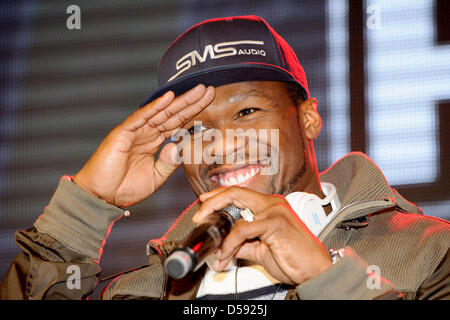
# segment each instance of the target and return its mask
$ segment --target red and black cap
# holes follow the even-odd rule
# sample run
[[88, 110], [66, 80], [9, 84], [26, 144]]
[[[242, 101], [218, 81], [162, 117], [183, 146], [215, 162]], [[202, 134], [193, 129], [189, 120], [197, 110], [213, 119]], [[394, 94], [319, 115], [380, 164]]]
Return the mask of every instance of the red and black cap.
[[274, 81], [293, 82], [299, 85], [303, 90], [305, 99], [309, 98], [309, 92], [305, 73], [294, 52], [287, 42], [279, 35], [273, 29], [265, 20], [257, 16], [237, 16], [207, 20], [193, 26], [176, 39], [164, 54], [158, 66], [158, 77], [159, 87], [146, 100], [142, 105], [146, 104], [171, 90], [177, 95], [181, 94], [201, 83], [207, 86], [212, 85], [216, 87], [227, 84], [245, 81]]

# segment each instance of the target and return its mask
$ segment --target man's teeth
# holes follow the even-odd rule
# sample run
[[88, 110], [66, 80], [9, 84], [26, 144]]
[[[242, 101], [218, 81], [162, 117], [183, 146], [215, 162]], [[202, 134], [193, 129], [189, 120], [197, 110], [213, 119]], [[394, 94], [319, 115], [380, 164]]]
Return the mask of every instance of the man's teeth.
[[260, 168], [251, 168], [251, 170], [247, 170], [244, 174], [239, 174], [236, 176], [232, 176], [227, 179], [221, 173], [219, 176], [219, 181], [220, 185], [225, 186], [229, 186], [243, 183], [244, 182], [256, 175], [260, 170]]

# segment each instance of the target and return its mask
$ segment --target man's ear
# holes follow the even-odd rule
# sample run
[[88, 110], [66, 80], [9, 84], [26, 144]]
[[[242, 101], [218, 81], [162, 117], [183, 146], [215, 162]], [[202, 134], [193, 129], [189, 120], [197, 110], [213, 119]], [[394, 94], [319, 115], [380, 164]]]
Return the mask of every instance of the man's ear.
[[299, 114], [298, 120], [300, 121], [299, 125], [303, 127], [307, 138], [310, 139], [316, 139], [320, 132], [322, 127], [322, 120], [317, 110], [317, 106], [318, 104], [316, 98], [309, 98], [308, 100], [304, 100], [297, 106], [297, 110]]

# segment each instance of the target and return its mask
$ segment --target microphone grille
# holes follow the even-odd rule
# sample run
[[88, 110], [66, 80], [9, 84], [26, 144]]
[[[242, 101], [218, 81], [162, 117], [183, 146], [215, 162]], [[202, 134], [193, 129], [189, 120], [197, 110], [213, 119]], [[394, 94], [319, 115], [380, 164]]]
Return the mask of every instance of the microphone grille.
[[242, 217], [240, 213], [241, 211], [241, 209], [233, 205], [231, 205], [227, 207], [222, 210], [226, 211], [235, 221], [241, 218]]

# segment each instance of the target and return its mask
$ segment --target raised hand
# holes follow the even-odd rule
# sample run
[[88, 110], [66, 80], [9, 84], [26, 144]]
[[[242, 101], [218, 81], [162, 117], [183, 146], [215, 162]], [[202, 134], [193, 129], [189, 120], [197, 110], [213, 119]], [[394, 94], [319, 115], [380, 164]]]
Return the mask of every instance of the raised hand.
[[136, 204], [145, 199], [159, 189], [180, 164], [175, 161], [176, 147], [175, 143], [167, 143], [162, 149], [156, 162], [155, 155], [165, 140], [173, 134], [210, 104], [214, 97], [215, 92], [213, 87], [207, 88], [203, 85], [199, 85], [189, 91], [177, 97], [170, 91], [136, 111], [123, 122], [111, 131], [81, 170], [74, 176], [73, 181], [96, 196], [115, 206], [124, 207]]

